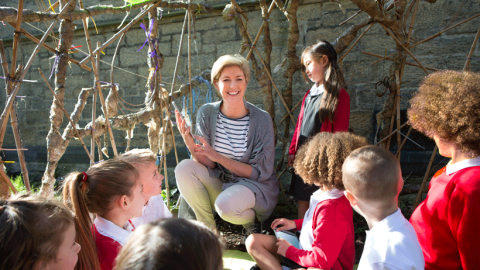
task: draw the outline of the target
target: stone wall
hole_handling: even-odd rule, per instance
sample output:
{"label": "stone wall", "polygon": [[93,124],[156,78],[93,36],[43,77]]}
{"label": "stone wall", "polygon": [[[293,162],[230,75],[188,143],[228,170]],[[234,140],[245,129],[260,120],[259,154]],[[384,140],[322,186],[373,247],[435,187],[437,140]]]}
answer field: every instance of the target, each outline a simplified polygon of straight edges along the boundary
{"label": "stone wall", "polygon": [[[368,52],[383,55],[392,53],[395,48],[394,42],[379,25],[375,25],[350,52],[342,64],[346,80],[351,79],[348,90],[351,100],[351,128],[359,134],[373,139],[373,112],[381,109],[384,99],[376,96],[375,83],[387,76],[391,62],[385,61],[372,65],[378,59],[361,53]],[[19,125],[25,148],[29,168],[34,179],[41,177],[46,160],[46,136],[50,126],[48,117],[52,99],[52,95],[37,72],[39,67],[48,77],[54,61],[50,52],[42,49],[35,60],[26,78],[38,83],[24,83],[21,88],[17,105]],[[211,14],[197,14],[195,21],[195,38],[192,44],[192,75],[197,77],[204,69],[209,69],[219,56],[238,52],[241,45],[241,37],[233,20],[225,23],[220,13],[226,1],[209,1],[207,3],[217,7]],[[298,56],[305,46],[313,44],[318,38],[333,41],[353,24],[362,20],[367,15],[361,14],[342,26],[338,24],[353,15],[359,9],[347,0],[340,1],[345,14],[336,2],[320,4],[318,0],[304,0],[297,11],[300,34],[297,50]],[[115,60],[115,82],[120,84],[120,94],[128,103],[141,104],[144,100],[148,73],[146,48],[137,52],[145,40],[145,34],[137,23],[128,33]],[[425,66],[441,69],[462,69],[478,28],[480,17],[444,33],[439,37],[411,50]],[[436,33],[448,26],[467,19],[480,11],[480,1],[465,1],[461,10],[459,1],[449,0],[438,0],[434,5],[420,0],[412,38],[419,41]],[[165,87],[170,91],[184,14],[181,10],[163,10],[163,18],[159,22],[159,33],[160,49],[165,58],[164,66],[161,71]],[[275,8],[269,20],[273,48],[271,56],[271,70],[285,60],[288,22],[284,14]],[[72,64],[69,70],[66,83],[65,106],[68,112],[72,111],[80,90],[93,85],[93,74]],[[104,42],[114,34],[124,16],[119,14],[95,17],[98,33],[91,27],[90,32],[92,44]],[[58,174],[62,175],[75,168],[82,169],[87,166],[88,160],[78,141],[71,141],[65,156],[60,161]],[[406,66],[402,86],[401,109],[408,108],[408,100],[425,74],[420,68]],[[248,30],[251,36],[255,36],[262,22],[260,10],[255,2],[240,2],[248,15]],[[112,45],[104,50],[105,55],[101,56],[100,80],[109,82],[109,70],[116,45]],[[297,104],[311,84],[305,83],[297,71],[294,83],[293,105]],[[247,100],[263,108],[258,82],[252,79],[249,84],[246,96]],[[148,147],[145,125],[136,125],[132,147]],[[188,79],[186,37],[180,60],[178,86]],[[13,27],[0,25],[0,36],[4,42],[10,62]],[[18,61],[25,63],[36,44],[22,38],[20,46]],[[82,45],[82,51],[88,51],[81,21],[76,21],[77,25],[74,42],[75,46]],[[277,127],[283,130],[283,124],[278,124],[285,113],[282,103],[275,92]],[[281,92],[285,87],[286,79],[282,77],[286,68],[282,68],[273,75],[274,81]],[[480,45],[476,45],[471,65],[473,71],[480,71]],[[78,126],[82,127],[91,120],[91,101],[86,106]],[[126,146],[125,131],[114,131],[116,143],[121,147]],[[4,148],[14,148],[13,135],[9,126],[5,139]],[[201,85],[196,107],[204,105],[207,86]],[[25,30],[37,35],[42,33],[29,25],[23,24]],[[177,136],[177,142],[182,156],[186,158],[181,139]],[[16,152],[6,152],[6,160],[17,159]],[[101,4],[121,5],[120,1],[108,0]],[[33,23],[35,28],[46,29],[45,23]],[[27,3],[25,8],[39,10],[34,3]],[[6,0],[6,6],[16,7],[16,1]],[[20,171],[17,163],[7,168],[12,171]],[[256,46],[263,54],[263,43],[261,38]],[[72,56],[79,60],[85,58],[83,54],[77,53]],[[54,48],[57,43],[50,38],[47,43]],[[87,6],[97,4],[98,1],[84,1]],[[5,99],[5,93],[0,90],[0,100]],[[133,18],[139,11],[135,10],[128,17]],[[174,159],[170,158],[168,162],[174,166]],[[54,75],[49,83],[54,86]],[[97,115],[102,113],[97,104]],[[409,56],[406,62],[415,62]],[[298,115],[299,108],[293,114]]]}

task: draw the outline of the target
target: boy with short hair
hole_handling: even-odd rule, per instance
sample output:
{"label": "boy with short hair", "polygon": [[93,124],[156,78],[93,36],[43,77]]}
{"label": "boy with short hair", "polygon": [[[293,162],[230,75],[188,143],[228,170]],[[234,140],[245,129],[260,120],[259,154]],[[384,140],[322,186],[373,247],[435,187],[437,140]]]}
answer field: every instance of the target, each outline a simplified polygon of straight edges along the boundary
{"label": "boy with short hair", "polygon": [[136,167],[140,174],[140,178],[143,185],[143,190],[146,200],[146,204],[143,209],[142,216],[130,220],[125,224],[124,229],[132,231],[137,227],[144,224],[164,218],[171,218],[172,215],[163,201],[161,193],[162,189],[162,181],[164,177],[159,172],[156,164],[157,156],[149,149],[133,149],[122,154],[117,158],[130,163]]}
{"label": "boy with short hair", "polygon": [[366,219],[369,229],[366,233],[365,247],[358,268],[359,270],[366,269],[424,269],[425,265],[423,254],[413,227],[405,218],[398,207],[398,196],[403,186],[403,181],[399,162],[393,154],[383,148],[375,146],[365,146],[352,152],[345,161],[342,168],[345,195],[354,209]]}

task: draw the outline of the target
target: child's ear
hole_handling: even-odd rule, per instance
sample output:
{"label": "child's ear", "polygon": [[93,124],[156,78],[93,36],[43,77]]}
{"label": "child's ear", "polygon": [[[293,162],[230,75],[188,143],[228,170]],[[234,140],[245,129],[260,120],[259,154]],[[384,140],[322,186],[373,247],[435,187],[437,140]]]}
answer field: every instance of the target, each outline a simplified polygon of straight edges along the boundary
{"label": "child's ear", "polygon": [[130,198],[128,196],[124,195],[123,195],[121,196],[120,196],[117,202],[120,208],[124,210],[128,210],[128,209],[130,205]]}
{"label": "child's ear", "polygon": [[357,201],[353,195],[352,193],[351,193],[347,190],[345,190],[344,193],[346,197],[349,201],[351,205],[351,206],[355,206],[357,205]]}
{"label": "child's ear", "polygon": [[320,60],[321,65],[325,67],[328,65],[329,61],[328,57],[327,55],[323,55]]}

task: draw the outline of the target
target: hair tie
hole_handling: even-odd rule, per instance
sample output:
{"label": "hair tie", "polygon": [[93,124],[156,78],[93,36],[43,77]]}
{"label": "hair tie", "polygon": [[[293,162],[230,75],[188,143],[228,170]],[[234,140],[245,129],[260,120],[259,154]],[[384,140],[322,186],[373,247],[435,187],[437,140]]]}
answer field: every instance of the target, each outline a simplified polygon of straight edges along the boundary
{"label": "hair tie", "polygon": [[87,175],[85,172],[82,172],[83,176],[82,182],[86,182],[88,176]]}

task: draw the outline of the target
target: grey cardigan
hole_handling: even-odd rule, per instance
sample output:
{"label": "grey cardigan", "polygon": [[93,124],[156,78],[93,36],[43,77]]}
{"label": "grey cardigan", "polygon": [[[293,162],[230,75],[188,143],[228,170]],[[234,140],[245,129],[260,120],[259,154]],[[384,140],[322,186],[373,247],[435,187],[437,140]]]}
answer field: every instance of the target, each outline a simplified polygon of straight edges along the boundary
{"label": "grey cardigan", "polygon": [[[249,129],[247,137],[247,149],[244,155],[239,161],[248,164],[252,166],[252,174],[247,178],[242,178],[232,173],[232,180],[223,184],[222,190],[236,184],[244,185],[255,193],[256,202],[253,209],[256,213],[256,216],[259,221],[264,221],[271,215],[276,205],[279,192],[279,185],[274,170],[275,149],[274,140],[274,134],[272,120],[268,113],[245,101],[245,105],[249,112],[250,120]],[[216,123],[222,100],[218,102],[209,103],[202,106],[197,113],[196,134],[205,138],[213,146],[215,141]],[[224,172],[218,164],[212,169],[208,168],[210,177],[217,177],[224,181]]]}

